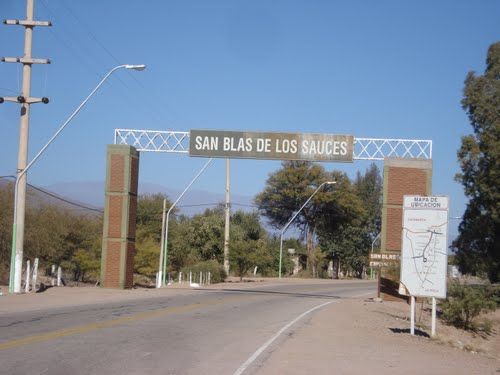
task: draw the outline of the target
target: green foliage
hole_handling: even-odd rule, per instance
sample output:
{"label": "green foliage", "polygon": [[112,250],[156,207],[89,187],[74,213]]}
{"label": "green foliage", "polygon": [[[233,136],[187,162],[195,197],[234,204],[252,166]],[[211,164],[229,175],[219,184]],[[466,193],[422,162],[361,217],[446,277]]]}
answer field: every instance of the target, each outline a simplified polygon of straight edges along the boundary
{"label": "green foliage", "polygon": [[169,238],[169,262],[172,270],[177,270],[200,261],[211,260],[215,260],[222,264],[224,255],[223,253],[224,235],[224,213],[222,207],[218,207],[214,209],[208,209],[202,214],[196,215],[191,218],[181,217],[176,223],[172,223],[172,232],[171,241]]}
{"label": "green foliage", "polygon": [[207,260],[209,261],[204,261],[193,264],[193,265],[182,268],[183,278],[186,279],[189,277],[189,272],[192,272],[193,278],[198,278],[200,272],[206,273],[210,271],[211,277],[211,283],[219,283],[225,281],[226,275],[223,266],[215,260]]}
{"label": "green foliage", "polygon": [[457,181],[461,182],[469,201],[461,223],[459,227],[459,237],[454,241],[453,246],[458,264],[462,273],[470,273],[474,275],[486,274],[491,282],[500,282],[500,241],[498,228],[500,228],[500,80],[500,41],[490,46],[487,57],[487,65],[484,75],[476,76],[472,71],[466,76],[462,106],[467,113],[474,133],[463,137],[461,146],[457,154],[461,165],[462,173],[456,176]]}
{"label": "green foliage", "polygon": [[450,324],[466,330],[474,330],[477,328],[474,321],[482,312],[496,311],[496,303],[491,297],[491,292],[487,287],[481,286],[460,284],[460,282],[452,282],[448,288],[448,298],[440,304],[443,312],[443,319]]}
{"label": "green foliage", "polygon": [[372,240],[380,233],[381,229],[382,193],[383,195],[383,183],[380,171],[376,165],[377,164],[372,163],[363,176],[358,170],[354,184],[354,186],[356,193],[363,203],[366,211],[366,221],[367,229]]}
{"label": "green foliage", "polygon": [[90,280],[94,280],[98,279],[100,271],[100,251],[78,249],[72,256],[69,260],[61,262],[61,266],[64,270],[68,270],[72,273],[74,281],[86,282]]}
{"label": "green foliage", "polygon": [[[331,179],[322,166],[304,161],[284,161],[280,169],[269,176],[264,191],[256,196],[255,201],[260,211],[276,229],[282,229],[302,206],[314,193],[322,183]],[[305,238],[308,258],[308,268],[312,268],[312,253],[314,249],[314,239],[316,228],[325,212],[325,208],[332,201],[332,194],[326,186],[316,193],[309,203],[299,212],[292,226],[297,227]]]}
{"label": "green foliage", "polygon": [[158,272],[159,265],[160,243],[156,241],[153,238],[149,237],[136,243],[136,253],[134,259],[134,272],[146,276],[151,277],[155,277],[157,270]]}
{"label": "green foliage", "polygon": [[[102,219],[94,214],[86,215],[69,210],[53,204],[48,204],[41,200],[34,194],[28,190],[25,224],[24,258],[32,260],[38,256],[40,262],[39,267],[42,269],[48,267],[52,264],[61,265],[64,271],[70,270],[75,281],[83,281],[97,278],[101,248]],[[10,263],[10,258],[12,235],[12,203],[13,197],[11,184],[0,188],[0,262],[1,282],[7,282]]]}
{"label": "green foliage", "polygon": [[[163,203],[166,199],[166,212],[171,206],[172,202],[164,194],[158,193],[159,194],[141,195],[138,197],[136,221],[137,225],[137,229],[136,238],[138,242],[151,238],[158,242],[160,242],[162,222]],[[176,211],[175,207],[170,215],[174,215]]]}
{"label": "green foliage", "polygon": [[272,256],[267,247],[267,235],[260,223],[257,213],[245,213],[241,211],[237,211],[232,218],[232,230],[231,234],[229,260],[230,258],[231,267],[240,278],[240,281],[246,275],[249,270],[256,266],[264,268],[271,262]]}
{"label": "green foliage", "polygon": [[[376,226],[371,220],[375,220],[376,216],[375,208],[372,209],[373,217],[369,215],[365,208],[371,206],[363,201],[368,195],[364,196],[357,190],[360,186],[364,186],[364,179],[360,176],[357,186],[353,184],[346,175],[339,172],[333,172],[337,183],[330,202],[321,216],[323,219],[317,230],[320,247],[336,265],[340,264],[340,269],[335,265],[334,270],[334,278],[338,277],[338,271],[342,270],[345,274],[349,272],[360,278],[367,263],[367,257],[371,242],[371,237]],[[366,191],[370,192],[373,188],[366,187]]]}

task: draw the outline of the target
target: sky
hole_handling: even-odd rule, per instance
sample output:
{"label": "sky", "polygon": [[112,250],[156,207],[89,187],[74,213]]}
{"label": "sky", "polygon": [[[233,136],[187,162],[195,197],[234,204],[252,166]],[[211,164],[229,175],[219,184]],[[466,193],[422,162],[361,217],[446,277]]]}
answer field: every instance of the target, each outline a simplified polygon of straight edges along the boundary
{"label": "sky", "polygon": [[[295,0],[211,1],[35,0],[35,19],[52,21],[53,27],[35,27],[33,42],[33,57],[51,59],[51,65],[34,65],[32,76],[32,96],[48,96],[51,103],[32,105],[30,127],[29,150],[30,160],[110,69],[119,64],[147,64],[147,69],[142,72],[119,70],[107,81],[30,171],[29,182],[39,186],[68,182],[104,181],[106,145],[112,143],[115,128],[187,131],[191,129],[205,129],[350,134],[356,137],[427,139],[433,140],[433,194],[450,196],[452,217],[462,216],[466,202],[462,188],[453,178],[459,170],[456,154],[462,136],[471,133],[472,129],[460,104],[464,79],[469,71],[484,72],[487,47],[500,39],[500,2],[491,0],[473,1],[345,1]],[[182,190],[202,166],[206,160],[175,154],[141,153],[140,181]],[[263,190],[268,175],[279,168],[281,162],[261,160],[232,160],[232,194],[253,196]],[[13,175],[16,169],[19,129],[19,104],[5,103],[0,106],[0,175]],[[21,56],[23,52],[24,27],[0,25],[0,56]],[[17,96],[20,92],[22,67],[18,64],[0,63],[0,96]],[[205,172],[192,188],[214,192],[224,192],[225,162],[220,158]],[[20,0],[0,0],[0,18],[25,19],[25,2]],[[327,170],[340,169],[353,178],[357,170],[364,172],[371,162],[357,161],[351,164],[323,163]]]}

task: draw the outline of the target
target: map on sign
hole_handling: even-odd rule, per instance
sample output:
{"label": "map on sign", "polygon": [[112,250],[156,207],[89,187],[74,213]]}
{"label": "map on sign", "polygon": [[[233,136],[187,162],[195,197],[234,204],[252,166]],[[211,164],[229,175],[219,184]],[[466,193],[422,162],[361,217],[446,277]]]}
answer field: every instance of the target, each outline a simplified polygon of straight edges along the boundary
{"label": "map on sign", "polygon": [[447,247],[448,207],[448,197],[412,196],[404,196],[401,265],[401,281],[408,290],[410,294],[414,296],[446,298]]}

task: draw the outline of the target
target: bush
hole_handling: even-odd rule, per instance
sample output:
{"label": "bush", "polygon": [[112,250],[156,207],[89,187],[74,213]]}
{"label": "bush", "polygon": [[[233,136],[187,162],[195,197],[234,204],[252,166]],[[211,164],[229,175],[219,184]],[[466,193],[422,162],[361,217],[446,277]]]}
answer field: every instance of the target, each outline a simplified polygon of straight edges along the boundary
{"label": "bush", "polygon": [[493,295],[490,290],[492,288],[482,285],[466,285],[459,282],[452,282],[448,288],[448,297],[441,305],[444,320],[448,323],[460,328],[467,330],[474,330],[477,328],[474,324],[474,319],[484,312],[495,311],[496,307],[496,302],[492,299]]}
{"label": "bush", "polygon": [[197,263],[191,266],[184,267],[181,271],[183,272],[185,278],[189,277],[189,272],[193,272],[193,278],[198,276],[200,272],[206,273],[209,272],[211,273],[211,283],[217,283],[224,282],[226,275],[225,271],[222,265],[215,260],[208,260],[210,261],[205,261]]}

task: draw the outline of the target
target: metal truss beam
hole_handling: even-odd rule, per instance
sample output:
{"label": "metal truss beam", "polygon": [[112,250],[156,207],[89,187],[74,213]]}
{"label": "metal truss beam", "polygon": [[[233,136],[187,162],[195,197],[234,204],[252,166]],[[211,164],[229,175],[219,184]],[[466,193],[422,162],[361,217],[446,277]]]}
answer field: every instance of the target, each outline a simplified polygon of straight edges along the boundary
{"label": "metal truss beam", "polygon": [[[412,159],[416,158],[423,159],[432,159],[432,140],[393,139],[375,138],[355,138],[354,143],[354,154],[353,158],[356,160],[382,160],[387,157],[405,158]],[[135,147],[138,151],[143,152],[189,153],[189,132],[183,131],[170,131],[148,130],[126,129],[115,129],[114,144],[125,144]]]}

